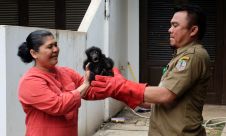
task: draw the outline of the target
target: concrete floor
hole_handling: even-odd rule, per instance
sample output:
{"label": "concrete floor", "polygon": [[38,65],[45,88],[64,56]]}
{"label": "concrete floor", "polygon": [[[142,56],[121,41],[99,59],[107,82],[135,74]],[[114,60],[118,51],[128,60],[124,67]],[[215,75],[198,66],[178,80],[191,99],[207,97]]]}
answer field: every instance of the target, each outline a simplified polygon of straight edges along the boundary
{"label": "concrete floor", "polygon": [[226,136],[226,128],[225,126],[222,132],[221,136]]}
{"label": "concrete floor", "polygon": [[204,120],[207,120],[212,118],[221,117],[226,117],[226,106],[218,105],[205,105],[203,111],[203,116]]}
{"label": "concrete floor", "polygon": [[[117,116],[117,117],[121,117],[125,118],[125,122],[123,123],[114,123],[110,121],[106,123],[105,122],[102,126],[93,136],[146,136],[148,135],[149,119],[139,117],[133,114],[131,110],[127,107],[121,111]],[[204,120],[207,120],[218,117],[226,117],[226,106],[212,105],[205,105],[203,110],[203,114]],[[141,113],[141,115],[149,117],[151,113],[147,112],[145,113]],[[226,136],[226,126],[223,131],[221,136]]]}
{"label": "concrete floor", "polygon": [[[205,105],[203,111],[203,116],[204,120],[207,120],[219,117],[225,117],[226,119],[226,106],[214,105]],[[226,124],[222,132],[221,136],[226,136]]]}

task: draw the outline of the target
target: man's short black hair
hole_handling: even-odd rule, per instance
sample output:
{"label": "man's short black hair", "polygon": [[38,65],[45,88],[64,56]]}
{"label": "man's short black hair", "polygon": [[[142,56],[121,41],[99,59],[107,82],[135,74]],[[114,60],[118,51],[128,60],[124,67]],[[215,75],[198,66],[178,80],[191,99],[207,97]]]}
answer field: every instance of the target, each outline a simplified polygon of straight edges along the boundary
{"label": "man's short black hair", "polygon": [[188,26],[191,27],[194,25],[197,25],[199,29],[198,34],[198,40],[201,40],[203,38],[206,31],[206,15],[201,8],[202,7],[196,6],[198,5],[182,4],[184,5],[179,5],[174,8],[174,13],[181,11],[186,11],[188,15],[189,23],[188,21]]}

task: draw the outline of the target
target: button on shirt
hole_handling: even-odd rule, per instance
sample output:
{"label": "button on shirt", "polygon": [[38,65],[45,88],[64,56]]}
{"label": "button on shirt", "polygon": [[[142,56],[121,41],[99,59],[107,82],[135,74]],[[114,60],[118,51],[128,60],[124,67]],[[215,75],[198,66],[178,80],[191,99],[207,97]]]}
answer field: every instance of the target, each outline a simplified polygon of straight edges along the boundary
{"label": "button on shirt", "polygon": [[206,136],[205,130],[202,126],[203,119],[202,114],[203,107],[206,94],[207,83],[210,75],[209,72],[209,65],[210,61],[209,56],[206,50],[200,44],[193,42],[181,48],[177,48],[177,53],[169,63],[166,71],[163,75],[160,82],[159,86],[164,87],[173,92],[177,96],[176,100],[171,103],[163,104],[155,104],[153,107],[150,123],[149,136]]}

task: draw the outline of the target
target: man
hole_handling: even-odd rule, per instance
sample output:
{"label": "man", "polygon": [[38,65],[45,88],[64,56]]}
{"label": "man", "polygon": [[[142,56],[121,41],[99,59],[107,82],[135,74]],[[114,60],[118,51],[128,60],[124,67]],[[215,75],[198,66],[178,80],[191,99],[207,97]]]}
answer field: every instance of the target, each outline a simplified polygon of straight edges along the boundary
{"label": "man", "polygon": [[149,136],[205,136],[206,134],[205,130],[202,126],[203,119],[202,117],[202,113],[206,92],[207,83],[209,78],[209,66],[210,60],[207,52],[200,43],[200,40],[204,37],[206,22],[206,18],[204,14],[198,6],[188,5],[183,5],[175,8],[175,12],[171,20],[171,26],[169,30],[170,38],[170,45],[176,49],[176,53],[172,60],[168,63],[166,72],[162,76],[159,86],[148,86],[145,84],[140,84],[129,81],[122,77],[116,69],[114,71],[115,77],[96,76],[96,80],[91,83],[92,87],[88,93],[95,99],[103,99],[107,97],[111,97],[124,102],[132,108],[133,108],[142,103],[152,103],[154,104],[150,121]]}

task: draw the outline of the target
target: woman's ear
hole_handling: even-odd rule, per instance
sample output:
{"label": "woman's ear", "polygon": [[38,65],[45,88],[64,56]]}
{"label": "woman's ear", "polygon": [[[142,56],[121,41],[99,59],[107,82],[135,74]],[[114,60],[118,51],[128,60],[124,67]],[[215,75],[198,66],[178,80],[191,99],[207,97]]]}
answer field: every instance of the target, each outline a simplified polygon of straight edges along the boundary
{"label": "woman's ear", "polygon": [[198,26],[194,25],[196,26],[192,26],[191,29],[191,31],[190,36],[194,36],[198,34],[198,30],[199,30]]}
{"label": "woman's ear", "polygon": [[31,49],[30,52],[31,56],[35,59],[37,59],[37,52],[35,50]]}

